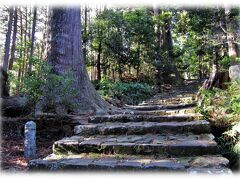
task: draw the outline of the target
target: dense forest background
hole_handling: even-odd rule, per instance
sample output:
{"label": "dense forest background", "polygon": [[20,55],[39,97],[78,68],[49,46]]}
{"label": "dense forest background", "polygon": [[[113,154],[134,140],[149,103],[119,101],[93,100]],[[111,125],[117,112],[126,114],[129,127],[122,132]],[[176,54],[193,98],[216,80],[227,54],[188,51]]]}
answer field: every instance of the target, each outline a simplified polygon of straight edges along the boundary
{"label": "dense forest background", "polygon": [[[232,57],[238,57],[238,53],[239,15],[238,8],[224,8],[220,7],[212,8],[185,8],[181,7],[175,8],[119,8],[103,6],[97,7],[90,7],[86,6],[81,8],[81,17],[83,54],[90,79],[99,86],[104,82],[108,81],[115,82],[119,81],[124,82],[137,82],[152,85],[172,84],[179,83],[184,79],[204,79],[210,76],[213,65],[217,63],[219,71],[223,71],[228,69]],[[26,78],[29,73],[37,74],[40,70],[39,68],[46,57],[46,48],[48,32],[48,7],[28,7],[1,7],[1,51],[4,56],[4,64],[3,68],[8,71],[9,75],[10,95],[23,94],[26,90]]]}
{"label": "dense forest background", "polygon": [[[175,7],[168,8],[154,7],[124,7],[90,6],[85,5],[81,7],[79,28],[82,30],[80,39],[82,50],[80,54],[83,59],[90,79],[95,88],[105,100],[115,105],[130,104],[136,104],[155,93],[160,92],[169,86],[180,84],[185,80],[195,79],[201,82],[208,79],[203,88],[211,91],[213,87],[226,89],[226,83],[229,79],[228,70],[231,65],[239,64],[239,56],[239,8],[231,7],[211,7],[199,8]],[[69,94],[73,96],[78,92],[68,89],[73,81],[71,71],[61,76],[53,73],[47,61],[48,57],[50,37],[55,30],[50,26],[56,25],[55,28],[61,28],[57,22],[51,22],[49,7],[37,7],[27,6],[11,7],[4,6],[0,7],[1,15],[1,42],[0,46],[3,57],[2,73],[8,76],[3,82],[7,86],[3,89],[2,96],[10,96],[27,95],[35,108],[42,97],[48,97],[47,109],[51,109],[57,102],[68,107],[78,103],[85,106],[79,102],[70,102]],[[67,52],[69,47],[63,47],[58,51]],[[55,94],[59,94],[60,98],[52,98]],[[102,107],[103,102],[97,104]]]}

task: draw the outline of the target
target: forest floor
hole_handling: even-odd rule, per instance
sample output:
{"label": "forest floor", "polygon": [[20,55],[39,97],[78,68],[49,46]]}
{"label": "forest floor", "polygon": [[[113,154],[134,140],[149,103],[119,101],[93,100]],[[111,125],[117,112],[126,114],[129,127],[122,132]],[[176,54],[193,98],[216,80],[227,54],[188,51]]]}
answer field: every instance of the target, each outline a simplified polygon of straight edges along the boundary
{"label": "forest floor", "polygon": [[[11,139],[7,138],[9,139],[2,139],[1,142],[1,166],[2,170],[5,170],[13,172],[16,171],[25,171],[28,169],[27,166],[27,161],[31,159],[25,159],[24,156],[24,140],[22,139]],[[39,140],[37,146],[37,158],[43,158],[47,155],[51,153],[52,153],[52,145],[55,140],[47,140],[41,139],[43,140]]]}
{"label": "forest floor", "polygon": [[[8,133],[6,137],[2,136],[0,139],[0,143],[1,145],[0,149],[1,159],[1,166],[0,168],[6,172],[23,172],[28,170],[28,161],[32,159],[28,159],[24,158],[24,138],[20,137],[13,137],[9,134]],[[33,159],[42,158],[43,158],[52,153],[52,146],[54,142],[64,137],[64,135],[62,134],[58,134],[57,136],[45,138],[41,137],[37,137],[37,147],[36,158]],[[89,116],[83,115],[82,116],[78,116],[78,122],[82,124],[86,123],[87,121],[87,117]],[[7,130],[2,129],[2,131],[6,132]],[[10,119],[12,118],[7,118]]]}

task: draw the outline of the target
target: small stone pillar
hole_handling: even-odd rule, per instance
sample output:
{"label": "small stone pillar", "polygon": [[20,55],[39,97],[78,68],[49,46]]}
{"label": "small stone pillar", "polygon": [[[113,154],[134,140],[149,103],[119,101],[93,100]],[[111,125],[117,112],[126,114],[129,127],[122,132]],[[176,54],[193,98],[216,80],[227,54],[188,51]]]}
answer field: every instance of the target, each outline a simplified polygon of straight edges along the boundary
{"label": "small stone pillar", "polygon": [[25,132],[24,149],[24,157],[27,158],[34,158],[36,154],[36,123],[32,121],[28,121],[25,125]]}
{"label": "small stone pillar", "polygon": [[229,69],[229,76],[232,82],[233,81],[237,81],[235,80],[240,79],[240,65],[238,64],[234,64],[230,66]]}

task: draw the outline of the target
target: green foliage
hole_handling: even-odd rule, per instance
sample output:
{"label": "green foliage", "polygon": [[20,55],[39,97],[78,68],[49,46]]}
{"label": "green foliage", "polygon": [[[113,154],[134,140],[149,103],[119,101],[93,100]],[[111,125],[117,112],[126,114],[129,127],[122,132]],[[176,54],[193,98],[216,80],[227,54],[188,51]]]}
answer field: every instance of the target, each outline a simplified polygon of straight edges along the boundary
{"label": "green foliage", "polygon": [[201,101],[198,101],[197,106],[197,111],[204,115],[208,117],[209,116],[209,112],[212,108],[212,100],[215,94],[215,91],[207,90],[200,89],[199,92],[201,95]]}
{"label": "green foliage", "polygon": [[219,118],[221,118],[230,122],[240,122],[240,118],[239,120],[240,114],[240,80],[238,80],[233,82],[229,83],[228,88],[227,90],[223,90],[215,88],[216,89],[210,90],[200,90],[202,101],[198,103],[198,110],[203,114],[211,116],[211,114],[217,113],[219,116]]}
{"label": "green foliage", "polygon": [[232,82],[228,89],[227,93],[225,93],[227,97],[226,102],[229,107],[229,111],[232,112],[232,113],[234,117],[232,118],[236,117],[236,120],[240,122],[240,118],[239,120],[240,114],[240,79],[239,79],[236,81]]}
{"label": "green foliage", "polygon": [[230,160],[230,165],[232,168],[233,169],[239,169],[240,165],[239,163],[240,149],[240,123],[239,123],[235,125],[228,130],[223,133],[220,137],[216,138],[216,140],[220,146],[222,154]]}
{"label": "green foliage", "polygon": [[45,109],[51,110],[55,110],[56,106],[60,105],[66,109],[70,109],[74,107],[75,107],[75,103],[74,106],[72,100],[75,95],[76,97],[77,92],[70,87],[72,87],[74,82],[72,77],[70,73],[66,73],[65,75],[57,75],[53,73],[52,74],[52,69],[50,65],[46,62],[42,62],[36,59],[33,62],[34,68],[31,74],[26,74],[24,78],[23,88],[22,89],[22,93],[26,94],[29,98],[30,102],[35,106],[38,101],[39,101],[43,96],[46,101],[45,103],[44,101],[45,107]]}
{"label": "green foliage", "polygon": [[229,68],[232,61],[233,62],[240,63],[240,58],[236,58],[227,56],[224,56],[220,61],[219,63],[224,70],[227,71],[228,71]]}
{"label": "green foliage", "polygon": [[102,96],[107,96],[113,98],[118,99],[122,102],[128,104],[137,104],[144,100],[148,98],[152,95],[153,91],[151,87],[149,85],[140,83],[133,83],[135,82],[129,83],[125,83],[120,81],[116,82],[114,82],[107,80],[101,80],[97,85],[96,81],[94,85],[99,87],[99,91]]}
{"label": "green foliage", "polygon": [[203,99],[202,103],[198,103],[198,111],[208,116],[208,117],[214,125],[220,129],[228,129],[221,136],[216,139],[221,148],[221,152],[232,162],[231,166],[235,167],[239,167],[238,158],[240,154],[240,115],[240,80],[238,80],[233,82],[229,83],[227,90],[215,89],[211,91],[205,91],[201,90],[201,95]]}
{"label": "green foliage", "polygon": [[65,110],[76,108],[78,103],[74,102],[74,98],[75,98],[77,94],[77,90],[76,90],[72,88],[74,85],[74,81],[70,72],[64,75],[58,75],[51,73],[49,73],[46,78],[45,85],[44,83],[43,90],[43,96],[46,98],[47,102],[47,107],[51,109],[51,108],[55,110],[56,106],[61,105],[59,106],[64,107]]}
{"label": "green foliage", "polygon": [[[106,9],[98,14],[96,18],[90,26],[90,36],[92,40],[90,45],[97,55],[100,51],[99,47],[101,43],[101,67],[104,68],[111,66],[111,70],[113,70],[121,74],[125,74],[129,67],[131,67],[131,73],[138,73],[138,76],[141,72],[141,67],[152,68],[153,64],[154,56],[154,24],[151,15],[148,14],[146,9],[142,8],[138,8],[134,9],[131,8],[127,9],[118,9]],[[96,62],[89,63],[90,59],[95,58],[92,56],[88,56],[88,65],[94,66]]]}
{"label": "green foliage", "polygon": [[50,71],[50,67],[44,62],[36,58],[34,58],[33,57],[32,62],[34,68],[30,74],[27,73],[24,77],[23,82],[23,86],[21,90],[21,92],[27,94],[30,99],[30,102],[33,102],[34,106],[35,104],[43,94],[42,91],[41,86],[45,84],[46,82],[46,77],[49,73]]}

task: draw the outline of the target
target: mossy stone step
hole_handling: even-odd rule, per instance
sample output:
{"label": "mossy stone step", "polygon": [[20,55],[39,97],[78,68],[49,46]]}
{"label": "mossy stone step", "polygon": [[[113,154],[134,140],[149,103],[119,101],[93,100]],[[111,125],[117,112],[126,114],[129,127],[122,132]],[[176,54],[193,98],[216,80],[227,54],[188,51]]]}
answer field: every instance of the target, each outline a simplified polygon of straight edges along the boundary
{"label": "mossy stone step", "polygon": [[143,115],[125,114],[117,114],[115,115],[103,115],[91,116],[88,121],[90,123],[95,123],[114,122],[120,122],[124,123],[129,122],[170,122],[175,121],[173,122],[191,121],[197,118],[195,116],[183,115]]}
{"label": "mossy stone step", "polygon": [[211,131],[209,122],[205,120],[198,120],[200,121],[180,122],[164,122],[160,123],[156,122],[139,122],[117,123],[105,123],[95,124],[81,125],[75,126],[74,131],[75,135],[85,135],[85,136],[101,134],[99,135],[125,135],[123,134],[132,135],[138,135],[151,133],[154,134],[161,133],[159,134],[174,133],[193,133],[195,134],[210,133]]}
{"label": "mossy stone step", "polygon": [[158,157],[160,158],[148,157],[143,157],[139,156],[135,157],[131,156],[124,156],[112,155],[105,155],[97,156],[93,154],[72,155],[66,156],[61,156],[52,154],[42,160],[38,159],[30,161],[29,166],[30,170],[50,170],[54,171],[65,170],[147,170],[170,171],[180,171],[190,173],[194,173],[197,169],[199,173],[200,170],[204,171],[206,168],[210,169],[214,168],[225,172],[227,168],[229,161],[225,158],[219,155],[211,156],[203,156],[174,158]]}
{"label": "mossy stone step", "polygon": [[155,99],[143,101],[141,104],[138,105],[152,105],[165,104],[163,105],[172,104],[176,104],[187,103],[191,103],[195,102],[195,98],[191,97],[185,97],[181,98],[175,98],[159,99]]}
{"label": "mossy stone step", "polygon": [[[157,102],[152,101],[146,102],[146,101],[139,104],[137,105],[140,106],[155,106],[162,105],[165,110],[167,108],[163,106],[171,106],[169,107],[173,109],[174,108],[176,107],[172,106],[173,105],[185,104],[196,103],[196,101],[178,101],[174,100],[170,101],[165,101],[161,100],[163,101],[155,101]],[[189,106],[192,107],[194,106]]]}
{"label": "mossy stone step", "polygon": [[196,98],[196,94],[197,92],[192,93],[187,91],[172,91],[174,92],[169,92],[165,93],[167,92],[161,94],[157,94],[148,100],[159,100],[164,99],[179,98],[187,98],[191,97]]}
{"label": "mossy stone step", "polygon": [[140,105],[136,106],[128,105],[124,105],[126,106],[122,108],[128,109],[139,110],[145,110],[143,111],[150,110],[156,110],[171,109],[179,109],[191,107],[195,107],[196,105],[195,101],[194,103],[179,104],[163,105]]}
{"label": "mossy stone step", "polygon": [[156,110],[144,111],[132,110],[126,111],[126,110],[120,113],[122,114],[122,113],[126,114],[145,115],[185,115],[194,116],[198,118],[203,116],[202,115],[198,113],[196,113],[196,109],[195,107],[191,107],[189,108],[185,108],[174,110],[169,109],[168,111],[168,109],[162,110]]}
{"label": "mossy stone step", "polygon": [[216,143],[212,134],[207,134],[195,135],[190,133],[188,134],[171,134],[161,135],[157,134],[155,135],[151,134],[141,135],[99,135],[87,137],[79,136],[74,136],[69,138],[65,138],[61,140],[55,142],[53,146],[53,152],[56,154],[77,154],[90,152],[94,153],[115,154],[127,154],[160,155],[165,155],[167,156],[172,155],[176,156],[193,155],[215,154],[219,151]]}

